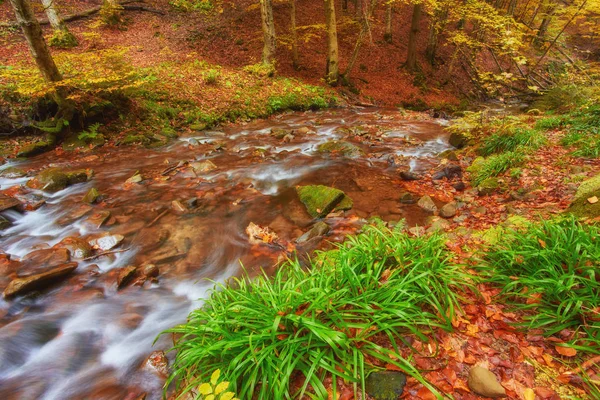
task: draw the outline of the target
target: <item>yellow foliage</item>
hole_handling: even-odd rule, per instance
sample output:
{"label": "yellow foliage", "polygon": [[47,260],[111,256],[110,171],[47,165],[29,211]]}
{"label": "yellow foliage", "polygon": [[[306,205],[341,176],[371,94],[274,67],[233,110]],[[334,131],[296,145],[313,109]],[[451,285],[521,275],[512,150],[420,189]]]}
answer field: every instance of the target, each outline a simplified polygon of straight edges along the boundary
{"label": "yellow foliage", "polygon": [[235,393],[230,391],[226,391],[229,387],[231,383],[224,381],[219,383],[219,379],[222,372],[218,369],[211,374],[210,383],[203,383],[197,388],[198,394],[203,395],[202,400],[240,400],[235,397]]}

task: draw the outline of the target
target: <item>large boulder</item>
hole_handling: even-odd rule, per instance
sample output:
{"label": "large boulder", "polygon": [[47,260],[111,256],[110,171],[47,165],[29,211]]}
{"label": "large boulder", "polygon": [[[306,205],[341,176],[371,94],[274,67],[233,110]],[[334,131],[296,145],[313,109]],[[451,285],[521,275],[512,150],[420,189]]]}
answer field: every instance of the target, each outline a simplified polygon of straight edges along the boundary
{"label": "large boulder", "polygon": [[356,158],[360,156],[365,153],[359,147],[351,143],[344,141],[339,141],[335,140],[323,143],[317,147],[317,151],[320,153],[324,153],[336,155],[339,155],[350,158]]}
{"label": "large boulder", "polygon": [[348,210],[352,208],[353,204],[352,200],[341,190],[321,185],[310,185],[306,186],[299,186],[295,188],[301,201],[305,206],[309,214],[314,218],[323,218],[333,211],[337,211]]}
{"label": "large boulder", "polygon": [[600,196],[600,174],[592,178],[582,182],[578,189],[570,206],[567,211],[581,218],[594,218],[600,216]]}

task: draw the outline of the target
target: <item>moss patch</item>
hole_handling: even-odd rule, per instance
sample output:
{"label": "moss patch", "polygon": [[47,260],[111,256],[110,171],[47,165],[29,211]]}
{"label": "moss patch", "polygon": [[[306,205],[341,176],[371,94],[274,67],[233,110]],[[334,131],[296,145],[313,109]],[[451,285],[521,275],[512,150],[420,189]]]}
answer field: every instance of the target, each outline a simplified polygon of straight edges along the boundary
{"label": "moss patch", "polygon": [[321,185],[311,185],[307,186],[300,186],[296,188],[298,194],[301,202],[305,205],[309,214],[315,218],[321,218],[326,216],[329,212],[334,211],[348,210],[352,208],[353,202],[343,191],[333,188]]}
{"label": "moss patch", "polygon": [[583,217],[594,218],[600,216],[600,201],[592,205],[588,200],[588,198],[596,197],[600,198],[600,174],[583,182],[580,186],[573,201],[567,211],[578,217],[585,218]]}

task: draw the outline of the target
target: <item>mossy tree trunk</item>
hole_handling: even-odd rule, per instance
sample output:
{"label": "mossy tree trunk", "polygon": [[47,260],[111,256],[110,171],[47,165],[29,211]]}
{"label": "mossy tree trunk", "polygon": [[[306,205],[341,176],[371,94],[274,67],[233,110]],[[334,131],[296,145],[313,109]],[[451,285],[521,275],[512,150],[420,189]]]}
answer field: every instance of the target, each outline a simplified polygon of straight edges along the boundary
{"label": "mossy tree trunk", "polygon": [[72,47],[77,45],[77,41],[73,34],[70,33],[66,25],[59,14],[54,0],[41,0],[50,24],[54,30],[54,34],[49,43],[58,47]]}
{"label": "mossy tree trunk", "polygon": [[337,36],[337,27],[334,0],[325,0],[325,10],[327,34],[327,49],[326,72],[326,80],[331,85],[337,85],[339,78],[339,52]]}
{"label": "mossy tree trunk", "polygon": [[410,33],[409,32],[408,49],[407,59],[405,65],[408,70],[412,72],[416,71],[418,67],[417,62],[417,42],[420,30],[420,24],[423,8],[423,3],[418,3],[413,6],[413,10]]}
{"label": "mossy tree trunk", "polygon": [[448,16],[448,12],[447,8],[442,10],[435,10],[431,23],[430,31],[428,40],[428,44],[426,50],[426,57],[430,64],[430,65],[434,66],[436,57],[439,39],[439,35],[445,28]]}
{"label": "mossy tree trunk", "polygon": [[276,46],[276,34],[274,25],[272,4],[272,0],[260,0],[261,15],[263,36],[264,46],[263,44],[262,63],[269,66],[274,66]]}

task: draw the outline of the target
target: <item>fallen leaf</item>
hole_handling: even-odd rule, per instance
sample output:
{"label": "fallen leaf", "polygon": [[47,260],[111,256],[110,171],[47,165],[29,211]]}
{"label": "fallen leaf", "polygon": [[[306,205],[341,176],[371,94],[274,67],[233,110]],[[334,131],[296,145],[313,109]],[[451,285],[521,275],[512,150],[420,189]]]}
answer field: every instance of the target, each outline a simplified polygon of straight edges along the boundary
{"label": "fallen leaf", "polygon": [[555,346],[555,350],[561,355],[567,357],[573,357],[577,354],[577,350],[573,348],[570,347],[558,346],[559,345]]}
{"label": "fallen leaf", "polygon": [[523,395],[523,399],[526,400],[535,400],[535,393],[532,388],[528,388],[524,390]]}
{"label": "fallen leaf", "polygon": [[594,196],[587,199],[587,200],[590,204],[594,204],[598,203],[599,200],[597,196]]}

